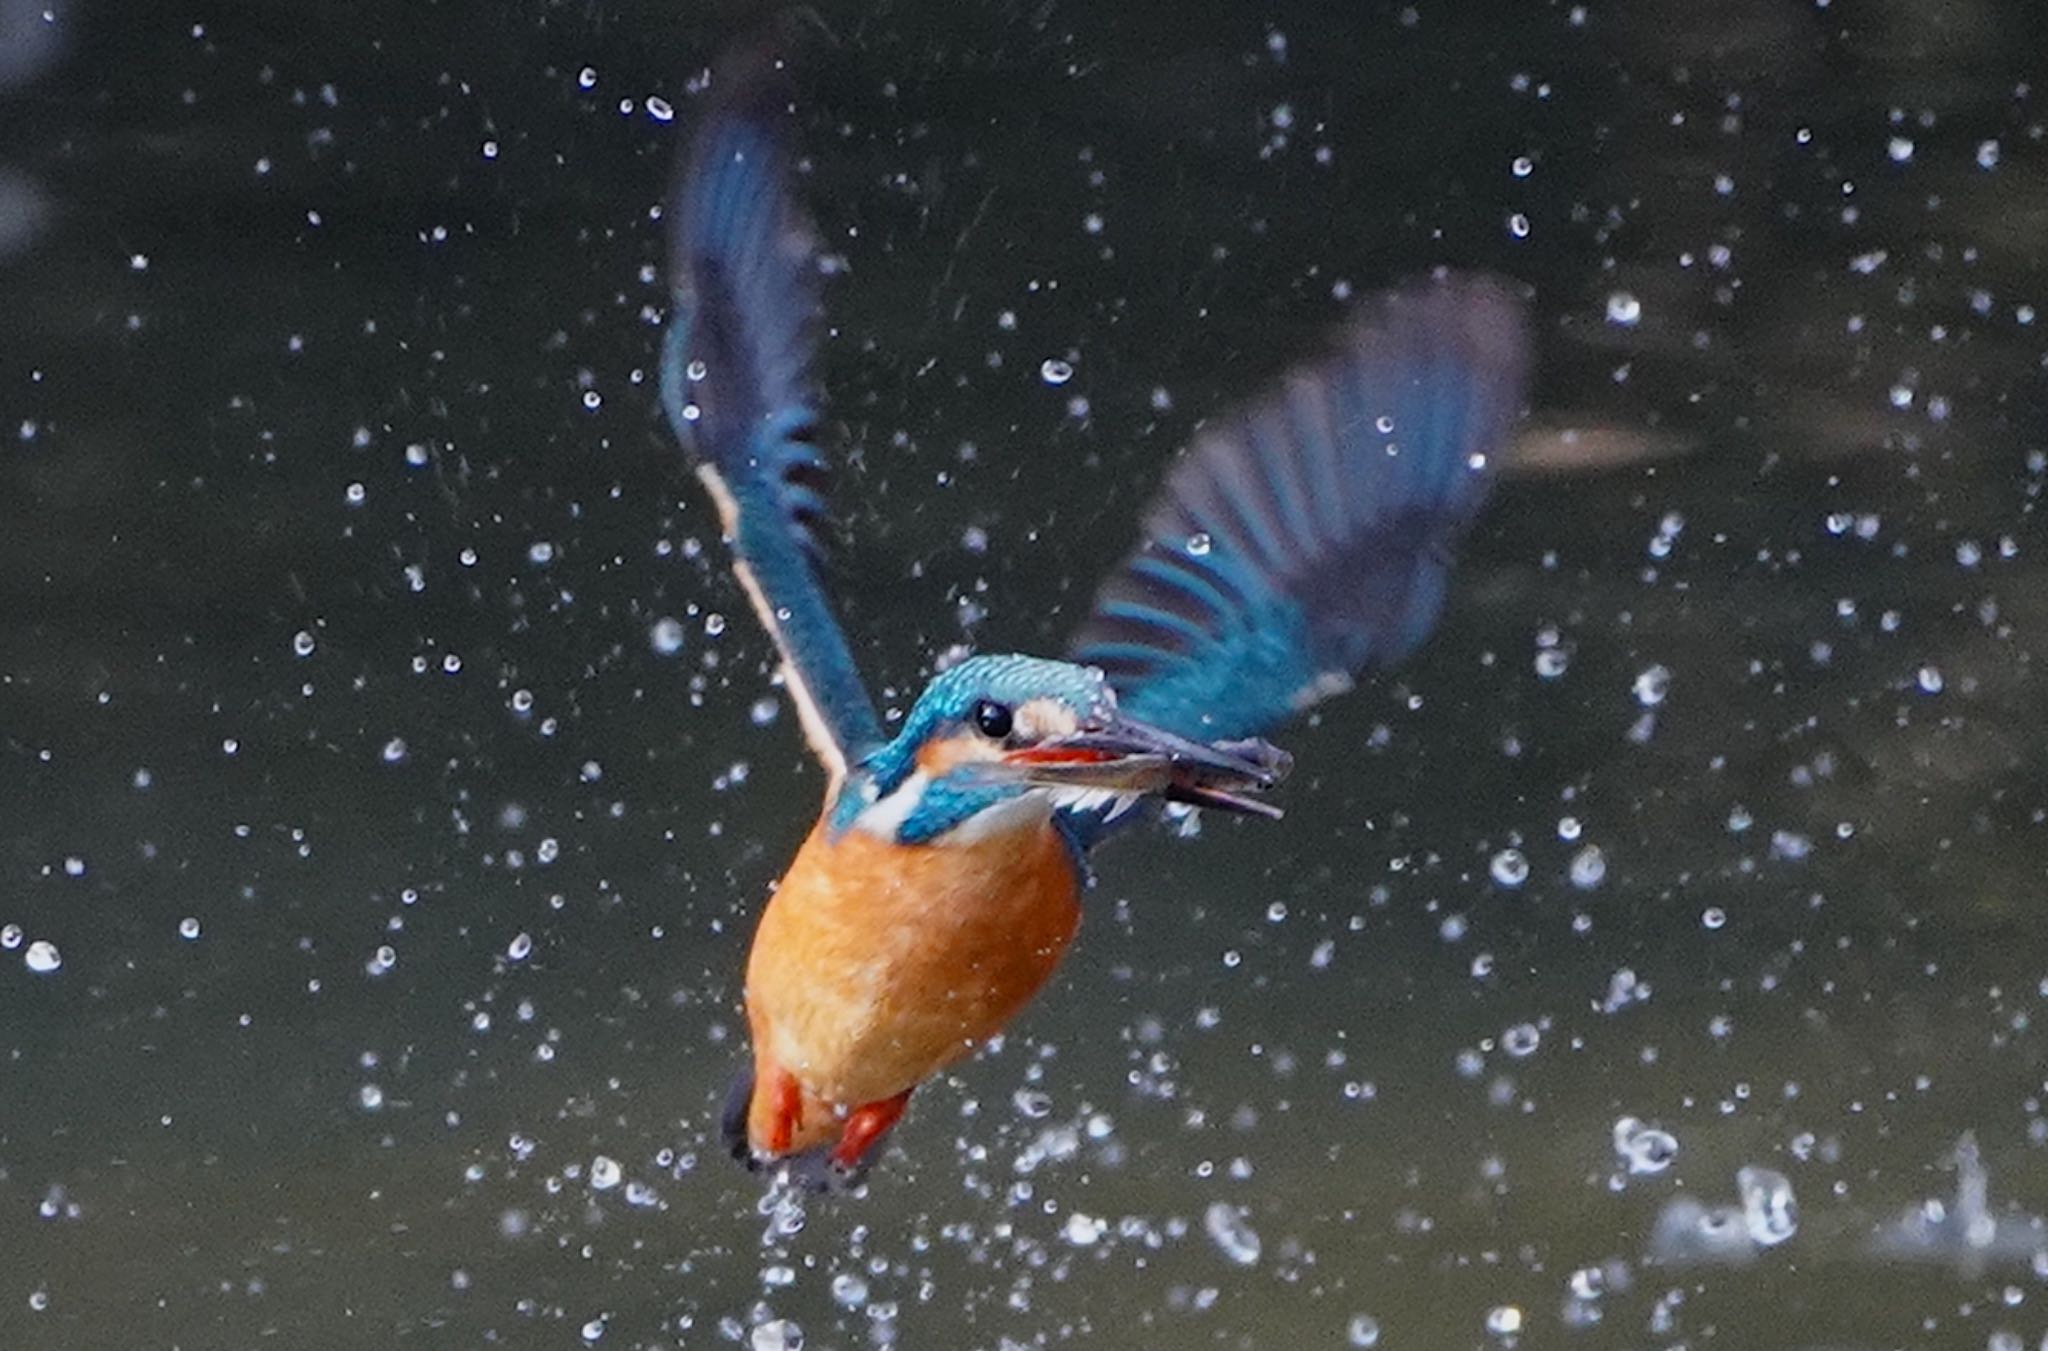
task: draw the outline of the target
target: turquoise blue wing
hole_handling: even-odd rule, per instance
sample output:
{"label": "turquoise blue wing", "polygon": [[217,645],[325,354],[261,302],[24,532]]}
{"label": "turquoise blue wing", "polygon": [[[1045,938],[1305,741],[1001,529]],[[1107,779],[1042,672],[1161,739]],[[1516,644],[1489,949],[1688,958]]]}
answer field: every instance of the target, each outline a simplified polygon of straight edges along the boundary
{"label": "turquoise blue wing", "polygon": [[672,307],[661,358],[661,400],[669,421],[719,508],[739,579],[780,653],[785,677],[814,750],[834,775],[883,739],[879,721],[819,579],[826,462],[818,447],[818,399],[813,368],[819,297],[817,236],[794,193],[790,100],[778,61],[761,53],[722,66],[668,208]]}
{"label": "turquoise blue wing", "polygon": [[1205,740],[1256,735],[1350,683],[1363,668],[1398,662],[1427,636],[1443,603],[1455,546],[1478,512],[1525,398],[1529,342],[1522,304],[1505,283],[1481,276],[1455,276],[1390,292],[1365,305],[1326,355],[1289,373],[1269,395],[1205,425],[1148,510],[1137,548],[1105,581],[1071,648],[1073,658],[1105,669],[1126,711],[1177,733]]}

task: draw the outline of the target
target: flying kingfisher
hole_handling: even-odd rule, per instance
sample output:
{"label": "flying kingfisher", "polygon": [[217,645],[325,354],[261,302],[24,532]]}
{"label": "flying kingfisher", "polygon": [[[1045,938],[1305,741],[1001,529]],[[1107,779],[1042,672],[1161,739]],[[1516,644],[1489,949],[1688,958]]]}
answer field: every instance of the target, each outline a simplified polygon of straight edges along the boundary
{"label": "flying kingfisher", "polygon": [[761,913],[746,965],[744,998],[752,1051],[723,1116],[727,1144],[752,1167],[788,1159],[820,1186],[855,1178],[921,1083],[999,1033],[1045,984],[1076,932],[1089,848],[1159,800],[1277,816],[1257,795],[1284,774],[1288,759],[1258,735],[1414,649],[1430,631],[1444,598],[1453,549],[1483,504],[1496,455],[1522,411],[1529,345],[1521,300],[1504,281],[1454,273],[1414,283],[1360,303],[1324,354],[1288,372],[1267,395],[1203,425],[1143,516],[1135,548],[1103,582],[1064,659],[977,654],[934,676],[891,737],[874,709],[820,582],[823,457],[814,353],[820,298],[819,240],[797,196],[791,86],[780,60],[759,49],[718,68],[667,211],[673,301],[660,360],[662,408],[718,510],[737,579],[774,642],[806,739],[827,773],[822,813]]}

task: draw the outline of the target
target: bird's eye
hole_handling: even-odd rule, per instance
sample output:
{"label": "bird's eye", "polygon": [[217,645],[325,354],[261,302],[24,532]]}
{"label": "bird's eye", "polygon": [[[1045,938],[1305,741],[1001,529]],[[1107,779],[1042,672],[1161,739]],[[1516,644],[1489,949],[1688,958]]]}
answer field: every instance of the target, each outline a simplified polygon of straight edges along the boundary
{"label": "bird's eye", "polygon": [[1004,704],[989,700],[982,700],[977,703],[972,712],[972,720],[977,729],[984,735],[992,739],[1003,739],[1011,733],[1013,726],[1013,711]]}

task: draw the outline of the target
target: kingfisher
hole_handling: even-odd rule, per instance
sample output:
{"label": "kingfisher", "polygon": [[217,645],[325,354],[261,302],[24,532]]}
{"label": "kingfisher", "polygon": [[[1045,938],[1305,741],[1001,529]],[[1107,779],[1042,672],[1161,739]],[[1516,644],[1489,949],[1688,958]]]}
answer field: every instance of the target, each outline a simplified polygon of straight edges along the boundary
{"label": "kingfisher", "polygon": [[822,299],[820,239],[800,199],[794,84],[782,59],[760,48],[717,66],[665,210],[672,299],[660,355],[663,412],[718,512],[733,571],[778,654],[782,682],[825,777],[822,812],[760,913],[746,961],[743,999],[751,1049],[721,1119],[726,1145],[749,1167],[780,1165],[819,1188],[852,1184],[920,1086],[1000,1033],[1046,983],[1077,932],[1091,848],[1161,803],[1277,817],[1264,798],[1289,763],[1261,734],[1419,646],[1444,603],[1453,551],[1482,506],[1499,452],[1522,414],[1530,345],[1521,293],[1501,278],[1442,271],[1358,302],[1323,352],[1284,374],[1269,391],[1201,425],[1143,515],[1133,549],[1106,577],[1062,657],[975,654],[935,674],[890,735],[870,699],[821,581],[827,457],[815,348]]}

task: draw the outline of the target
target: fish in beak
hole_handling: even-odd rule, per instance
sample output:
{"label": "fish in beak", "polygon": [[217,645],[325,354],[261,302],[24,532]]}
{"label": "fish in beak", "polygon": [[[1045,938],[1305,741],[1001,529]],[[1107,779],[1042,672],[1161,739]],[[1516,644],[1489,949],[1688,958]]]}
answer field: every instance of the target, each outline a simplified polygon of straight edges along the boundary
{"label": "fish in beak", "polygon": [[1014,781],[1111,799],[1150,796],[1206,808],[1279,818],[1281,809],[1252,795],[1273,788],[1291,769],[1291,755],[1259,738],[1200,743],[1117,713],[1103,724],[1008,752],[991,767]]}

